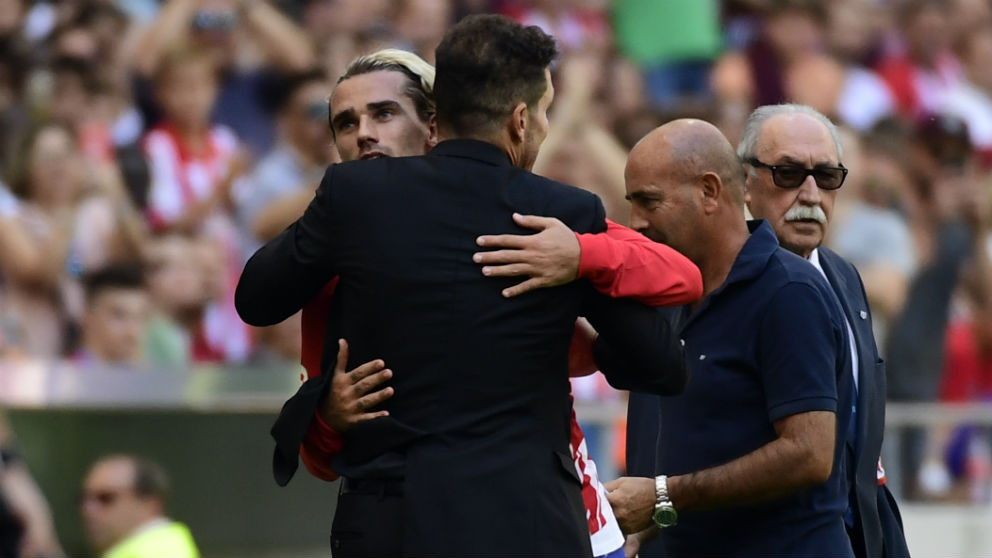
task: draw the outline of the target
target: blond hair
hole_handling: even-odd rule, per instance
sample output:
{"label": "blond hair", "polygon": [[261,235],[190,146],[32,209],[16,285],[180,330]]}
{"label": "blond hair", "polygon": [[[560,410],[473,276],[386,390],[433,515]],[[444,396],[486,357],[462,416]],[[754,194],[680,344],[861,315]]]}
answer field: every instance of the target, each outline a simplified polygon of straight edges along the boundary
{"label": "blond hair", "polygon": [[378,71],[396,71],[404,74],[410,79],[410,85],[404,90],[414,103],[420,118],[423,122],[427,122],[436,111],[433,91],[435,75],[435,68],[416,54],[398,49],[384,49],[376,52],[358,57],[350,63],[344,73],[338,80],[338,84],[352,77]]}

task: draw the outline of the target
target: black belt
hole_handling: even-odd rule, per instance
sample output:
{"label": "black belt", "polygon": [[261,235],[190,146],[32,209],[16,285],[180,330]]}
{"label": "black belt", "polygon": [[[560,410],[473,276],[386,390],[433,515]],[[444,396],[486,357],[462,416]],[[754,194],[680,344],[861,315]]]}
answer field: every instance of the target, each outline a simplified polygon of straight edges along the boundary
{"label": "black belt", "polygon": [[404,492],[403,487],[404,479],[356,479],[342,476],[339,494],[357,494],[376,495],[403,496]]}

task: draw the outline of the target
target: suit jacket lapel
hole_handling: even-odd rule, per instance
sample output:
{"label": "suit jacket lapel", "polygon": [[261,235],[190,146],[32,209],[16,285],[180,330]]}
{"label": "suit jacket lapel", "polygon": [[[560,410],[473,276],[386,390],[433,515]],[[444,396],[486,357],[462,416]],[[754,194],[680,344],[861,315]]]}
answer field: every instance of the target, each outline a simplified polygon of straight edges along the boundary
{"label": "suit jacket lapel", "polygon": [[867,309],[853,309],[850,305],[850,300],[857,297],[851,296],[851,286],[844,274],[839,272],[836,259],[836,255],[821,247],[819,252],[821,265],[830,285],[839,300],[844,313],[853,334],[851,341],[854,345],[859,359],[857,374],[858,383],[857,396],[857,434],[856,441],[848,440],[854,450],[859,449],[866,433],[867,423],[866,402],[873,385],[873,381],[866,381],[866,375],[872,373],[875,363],[870,354],[869,347],[865,347],[859,329],[866,320],[861,317],[861,312],[867,312]]}

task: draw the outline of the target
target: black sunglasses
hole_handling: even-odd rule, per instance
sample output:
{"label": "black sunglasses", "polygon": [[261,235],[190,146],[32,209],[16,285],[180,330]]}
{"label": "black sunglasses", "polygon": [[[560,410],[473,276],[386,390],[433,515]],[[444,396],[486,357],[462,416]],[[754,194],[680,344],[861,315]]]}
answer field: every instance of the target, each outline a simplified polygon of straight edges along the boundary
{"label": "black sunglasses", "polygon": [[122,494],[123,491],[100,490],[98,491],[83,492],[80,497],[81,504],[89,501],[94,501],[104,507],[114,504]]}
{"label": "black sunglasses", "polygon": [[762,162],[755,158],[751,158],[746,161],[753,166],[770,169],[775,186],[785,189],[792,189],[800,187],[808,176],[813,176],[815,182],[820,189],[827,190],[834,190],[842,187],[849,170],[843,167],[819,166],[812,168],[806,168],[802,166],[793,164],[771,165]]}

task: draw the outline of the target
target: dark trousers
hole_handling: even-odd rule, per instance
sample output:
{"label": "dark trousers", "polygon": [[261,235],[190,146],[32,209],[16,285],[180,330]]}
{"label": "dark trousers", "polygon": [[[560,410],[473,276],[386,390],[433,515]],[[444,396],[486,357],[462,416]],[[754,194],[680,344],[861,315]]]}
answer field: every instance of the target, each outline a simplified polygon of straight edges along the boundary
{"label": "dark trousers", "polygon": [[396,481],[357,481],[343,478],[331,531],[330,542],[332,557],[337,558],[352,558],[402,556],[402,546],[404,522],[401,514],[403,501],[402,486]]}

